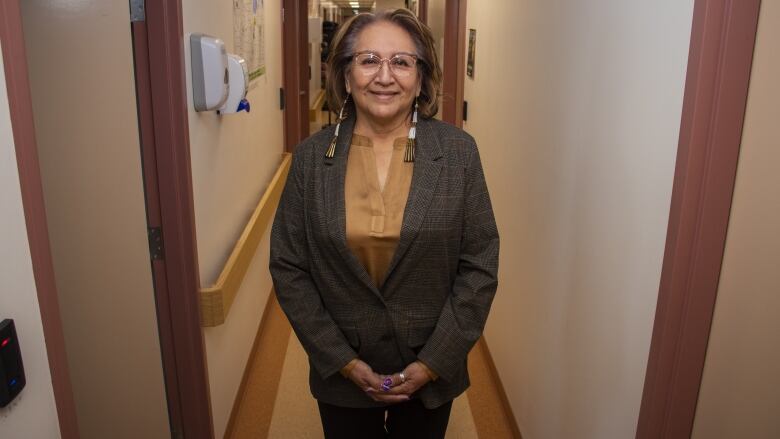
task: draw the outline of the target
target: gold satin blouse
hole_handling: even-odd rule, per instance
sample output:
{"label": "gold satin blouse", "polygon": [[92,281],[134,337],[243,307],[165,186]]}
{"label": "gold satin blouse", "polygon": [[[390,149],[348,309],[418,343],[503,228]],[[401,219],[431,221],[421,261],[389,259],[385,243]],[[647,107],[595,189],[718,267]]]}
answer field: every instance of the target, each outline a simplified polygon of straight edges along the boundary
{"label": "gold satin blouse", "polygon": [[347,245],[358,258],[377,287],[381,286],[400,238],[400,232],[412,177],[414,163],[403,162],[403,155],[407,137],[395,139],[389,168],[384,187],[380,188],[378,174],[372,141],[367,137],[353,134],[349,152],[345,182],[346,234]]}

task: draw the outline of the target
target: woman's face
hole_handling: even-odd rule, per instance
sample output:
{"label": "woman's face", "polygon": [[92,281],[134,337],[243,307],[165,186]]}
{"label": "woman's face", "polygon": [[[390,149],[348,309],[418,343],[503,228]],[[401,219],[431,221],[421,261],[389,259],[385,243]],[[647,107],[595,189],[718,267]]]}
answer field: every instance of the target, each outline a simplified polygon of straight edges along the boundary
{"label": "woman's face", "polygon": [[[420,89],[420,80],[418,70],[415,66],[407,77],[393,73],[388,62],[382,62],[381,67],[374,75],[366,75],[363,69],[357,67],[354,61],[346,76],[347,91],[351,93],[356,107],[358,119],[363,118],[372,125],[392,127],[396,126],[407,116]],[[371,52],[382,58],[390,58],[399,53],[412,54],[417,53],[413,40],[403,28],[391,22],[381,21],[367,26],[358,34],[355,46],[355,53]]]}

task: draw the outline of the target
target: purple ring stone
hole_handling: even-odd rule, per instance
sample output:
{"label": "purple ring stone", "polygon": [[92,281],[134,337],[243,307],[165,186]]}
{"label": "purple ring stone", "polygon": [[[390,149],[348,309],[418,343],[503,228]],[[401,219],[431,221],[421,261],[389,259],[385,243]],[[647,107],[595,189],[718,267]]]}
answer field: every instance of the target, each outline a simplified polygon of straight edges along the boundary
{"label": "purple ring stone", "polygon": [[392,378],[388,377],[384,379],[382,385],[381,384],[381,389],[386,392],[389,391],[392,386],[393,382],[392,383]]}

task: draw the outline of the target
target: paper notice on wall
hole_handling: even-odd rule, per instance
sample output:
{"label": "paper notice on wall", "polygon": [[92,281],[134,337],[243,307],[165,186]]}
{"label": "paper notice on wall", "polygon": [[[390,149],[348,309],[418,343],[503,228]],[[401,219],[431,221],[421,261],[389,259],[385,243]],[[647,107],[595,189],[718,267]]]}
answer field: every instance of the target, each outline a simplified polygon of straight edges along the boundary
{"label": "paper notice on wall", "polygon": [[266,70],[265,58],[264,23],[264,13],[263,0],[233,0],[234,8],[234,52],[246,60],[250,81],[264,74]]}

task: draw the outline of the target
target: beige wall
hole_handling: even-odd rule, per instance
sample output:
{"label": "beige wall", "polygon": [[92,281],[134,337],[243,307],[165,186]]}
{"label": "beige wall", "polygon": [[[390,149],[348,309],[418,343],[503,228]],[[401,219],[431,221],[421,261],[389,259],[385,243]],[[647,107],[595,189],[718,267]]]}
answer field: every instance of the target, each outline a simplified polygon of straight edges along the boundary
{"label": "beige wall", "polygon": [[31,0],[22,2],[23,15],[38,144],[51,244],[68,358],[80,431],[83,438],[170,438],[149,259],[137,124],[128,4],[126,0],[63,2]]}
{"label": "beige wall", "polygon": [[380,10],[392,9],[403,8],[405,7],[405,0],[375,0],[375,10],[379,11]]}
{"label": "beige wall", "polygon": [[[443,72],[444,39],[446,2],[445,0],[428,0],[427,23],[431,30],[435,43],[436,52]],[[443,97],[439,97],[439,110],[435,118],[441,119],[442,108],[443,104]]]}
{"label": "beige wall", "polygon": [[308,39],[309,65],[311,73],[311,77],[309,81],[309,106],[311,108],[321,92],[324,90],[321,72],[322,70],[322,63],[321,59],[322,53],[322,25],[323,21],[322,17],[314,16],[309,16],[307,20],[308,26]]}
{"label": "beige wall", "polygon": [[0,231],[0,277],[3,281],[3,291],[0,297],[0,321],[7,318],[14,319],[23,359],[27,383],[25,388],[13,402],[0,410],[0,437],[60,438],[60,433],[38,301],[24,216],[6,86],[2,50],[0,46],[0,207],[0,222],[3,226]]}
{"label": "beige wall", "polygon": [[[190,137],[198,254],[201,284],[207,287],[215,282],[235,243],[278,166],[283,146],[282,117],[278,95],[282,80],[281,47],[281,0],[264,0],[266,74],[255,80],[248,96],[252,112],[221,116],[213,112],[194,112],[191,95],[191,76],[188,45],[186,53]],[[204,329],[213,416],[216,438],[223,435],[266,302],[272,286],[268,266],[269,243],[266,236],[262,241],[224,325]],[[206,33],[223,39],[229,53],[233,48],[233,2],[229,0],[183,0],[185,44],[192,32]]]}
{"label": "beige wall", "polygon": [[776,170],[780,161],[780,130],[777,123],[780,88],[778,80],[780,72],[780,3],[765,0],[762,4],[734,196],[718,293],[695,421],[693,439],[743,438],[748,439],[767,439],[780,437],[780,351],[780,294],[780,235],[777,230],[780,219],[780,179]]}
{"label": "beige wall", "polygon": [[444,30],[445,24],[445,16],[446,4],[445,0],[428,0],[427,23],[430,28],[436,44],[436,50],[440,64],[443,62]]}
{"label": "beige wall", "polygon": [[693,1],[665,0],[654,2],[611,0],[565,2],[497,0],[482,8],[469,4],[466,26],[477,30],[475,77],[465,79],[465,98],[469,103],[469,118],[464,128],[476,137],[481,151],[502,240],[499,289],[486,329],[486,338],[520,428],[526,439],[624,439],[635,435],[660,276],[680,122]]}

